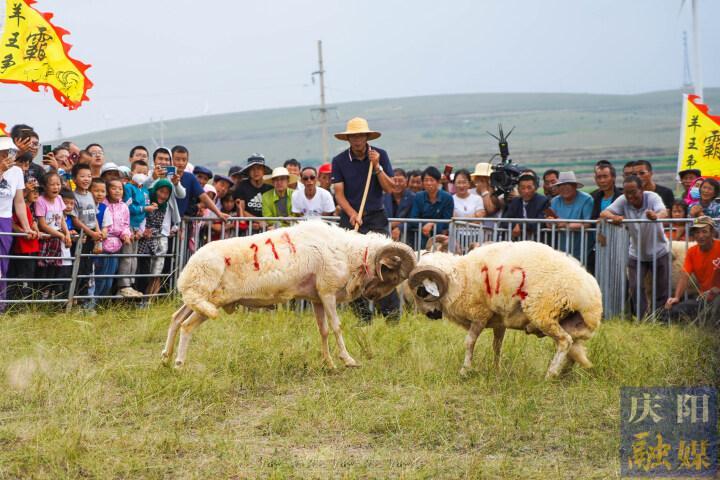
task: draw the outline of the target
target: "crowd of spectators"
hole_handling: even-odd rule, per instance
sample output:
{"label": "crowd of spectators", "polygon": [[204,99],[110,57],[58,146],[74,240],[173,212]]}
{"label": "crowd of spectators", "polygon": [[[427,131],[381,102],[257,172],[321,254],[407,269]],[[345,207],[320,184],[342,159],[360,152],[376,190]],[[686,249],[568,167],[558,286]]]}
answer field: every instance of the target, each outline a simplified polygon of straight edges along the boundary
{"label": "crowd of spectators", "polygon": [[[344,181],[331,165],[308,166],[291,159],[272,169],[261,154],[252,154],[244,165],[231,167],[226,176],[201,165],[191,165],[189,148],[179,145],[171,149],[137,146],[130,149],[126,167],[105,159],[103,147],[95,142],[82,149],[70,140],[41,155],[39,135],[29,125],[17,125],[0,142],[0,232],[15,232],[15,236],[0,235],[0,255],[14,258],[0,258],[1,278],[20,279],[0,287],[0,308],[7,294],[12,299],[38,298],[47,300],[67,298],[74,253],[85,253],[79,263],[77,293],[84,307],[92,311],[100,297],[148,298],[160,292],[163,272],[168,273],[168,258],[182,218],[192,218],[184,245],[190,253],[209,241],[284,226],[288,221],[267,221],[268,217],[315,217],[339,215],[340,211],[334,193],[334,183]],[[391,222],[389,234],[395,239],[424,247],[431,238],[448,234],[450,218],[551,219],[559,242],[573,246],[567,251],[592,269],[596,236],[579,237],[599,218],[618,224],[624,219],[647,219],[652,222],[630,225],[629,274],[631,292],[639,269],[642,277],[654,260],[659,286],[670,273],[669,240],[692,240],[695,231],[682,221],[669,226],[658,220],[710,217],[715,237],[720,213],[720,183],[694,169],[680,171],[679,195],[654,181],[652,164],[645,160],[626,162],[619,182],[613,163],[603,160],[594,165],[595,190],[587,194],[573,171],[547,170],[541,175],[528,168],[520,174],[516,188],[507,193],[494,190],[491,180],[492,166],[481,162],[471,170],[441,171],[433,165],[422,170],[392,169],[393,190],[384,194],[382,206],[389,218],[420,219],[412,223]],[[497,224],[507,230],[506,240],[538,239],[543,223],[506,222]],[[669,296],[666,289],[657,289],[657,303],[665,304]],[[42,283],[28,281],[40,277]]]}

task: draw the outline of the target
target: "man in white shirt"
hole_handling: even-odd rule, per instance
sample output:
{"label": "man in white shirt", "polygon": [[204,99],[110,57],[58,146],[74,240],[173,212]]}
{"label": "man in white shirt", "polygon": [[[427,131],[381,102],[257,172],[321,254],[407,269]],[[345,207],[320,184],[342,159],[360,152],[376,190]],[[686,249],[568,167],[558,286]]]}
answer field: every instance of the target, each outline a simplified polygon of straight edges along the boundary
{"label": "man in white shirt", "polygon": [[304,167],[301,172],[300,183],[304,186],[303,190],[298,189],[293,192],[292,199],[292,213],[297,216],[301,216],[309,218],[323,216],[333,216],[335,207],[332,195],[326,190],[321,188],[317,188],[317,170],[313,167]]}

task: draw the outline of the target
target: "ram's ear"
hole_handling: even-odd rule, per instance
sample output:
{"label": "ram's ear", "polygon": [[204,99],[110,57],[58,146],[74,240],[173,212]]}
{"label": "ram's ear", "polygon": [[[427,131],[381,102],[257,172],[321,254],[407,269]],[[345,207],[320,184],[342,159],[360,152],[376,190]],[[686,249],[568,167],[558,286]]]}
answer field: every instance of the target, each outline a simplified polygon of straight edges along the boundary
{"label": "ram's ear", "polygon": [[381,248],[376,255],[375,268],[376,273],[380,281],[384,281],[383,274],[383,268],[395,271],[399,274],[400,281],[406,279],[416,264],[416,258],[414,252],[406,245],[395,242]]}
{"label": "ram's ear", "polygon": [[429,297],[440,299],[447,293],[448,285],[448,277],[443,271],[435,267],[429,266],[418,266],[410,274],[408,280],[409,286],[414,295],[422,299],[426,299]]}

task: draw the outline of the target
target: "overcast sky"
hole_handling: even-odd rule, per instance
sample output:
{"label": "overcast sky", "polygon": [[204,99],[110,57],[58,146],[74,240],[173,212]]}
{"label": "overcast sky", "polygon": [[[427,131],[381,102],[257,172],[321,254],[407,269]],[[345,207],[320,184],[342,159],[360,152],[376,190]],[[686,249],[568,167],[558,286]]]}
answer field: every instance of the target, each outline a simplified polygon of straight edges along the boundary
{"label": "overcast sky", "polygon": [[[87,73],[95,85],[89,92],[90,101],[74,112],[66,112],[49,94],[37,94],[22,86],[0,84],[0,120],[10,125],[21,121],[36,126],[43,138],[55,138],[59,121],[65,136],[156,120],[317,103],[319,88],[311,83],[311,72],[317,69],[317,40],[323,40],[328,103],[391,97],[470,92],[583,92],[625,94],[679,88],[683,79],[682,32],[690,29],[689,2],[681,9],[681,0],[509,0],[407,1],[377,0],[353,1],[311,0],[252,2],[236,1],[201,2],[186,0],[39,0],[36,9],[54,12],[56,24],[71,31],[72,56],[93,66]],[[699,0],[702,66],[704,86],[720,86],[720,29],[715,27],[720,16],[720,1]]]}

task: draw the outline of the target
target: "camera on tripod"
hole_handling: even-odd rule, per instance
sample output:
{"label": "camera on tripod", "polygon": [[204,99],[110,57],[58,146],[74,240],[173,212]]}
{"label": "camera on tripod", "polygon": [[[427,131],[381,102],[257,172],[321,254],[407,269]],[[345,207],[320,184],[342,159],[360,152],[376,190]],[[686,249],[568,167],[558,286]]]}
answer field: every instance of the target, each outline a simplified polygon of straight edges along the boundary
{"label": "camera on tripod", "polygon": [[[515,127],[514,127],[505,135],[503,129],[502,124],[498,124],[498,136],[488,132],[487,133],[498,141],[499,149],[500,153],[494,155],[490,160],[492,171],[490,175],[490,183],[494,191],[493,195],[498,196],[502,194],[506,196],[518,185],[518,181],[521,174],[525,169],[512,161],[509,157],[509,148],[508,139]],[[498,164],[492,164],[493,159],[499,155],[501,159]]]}

